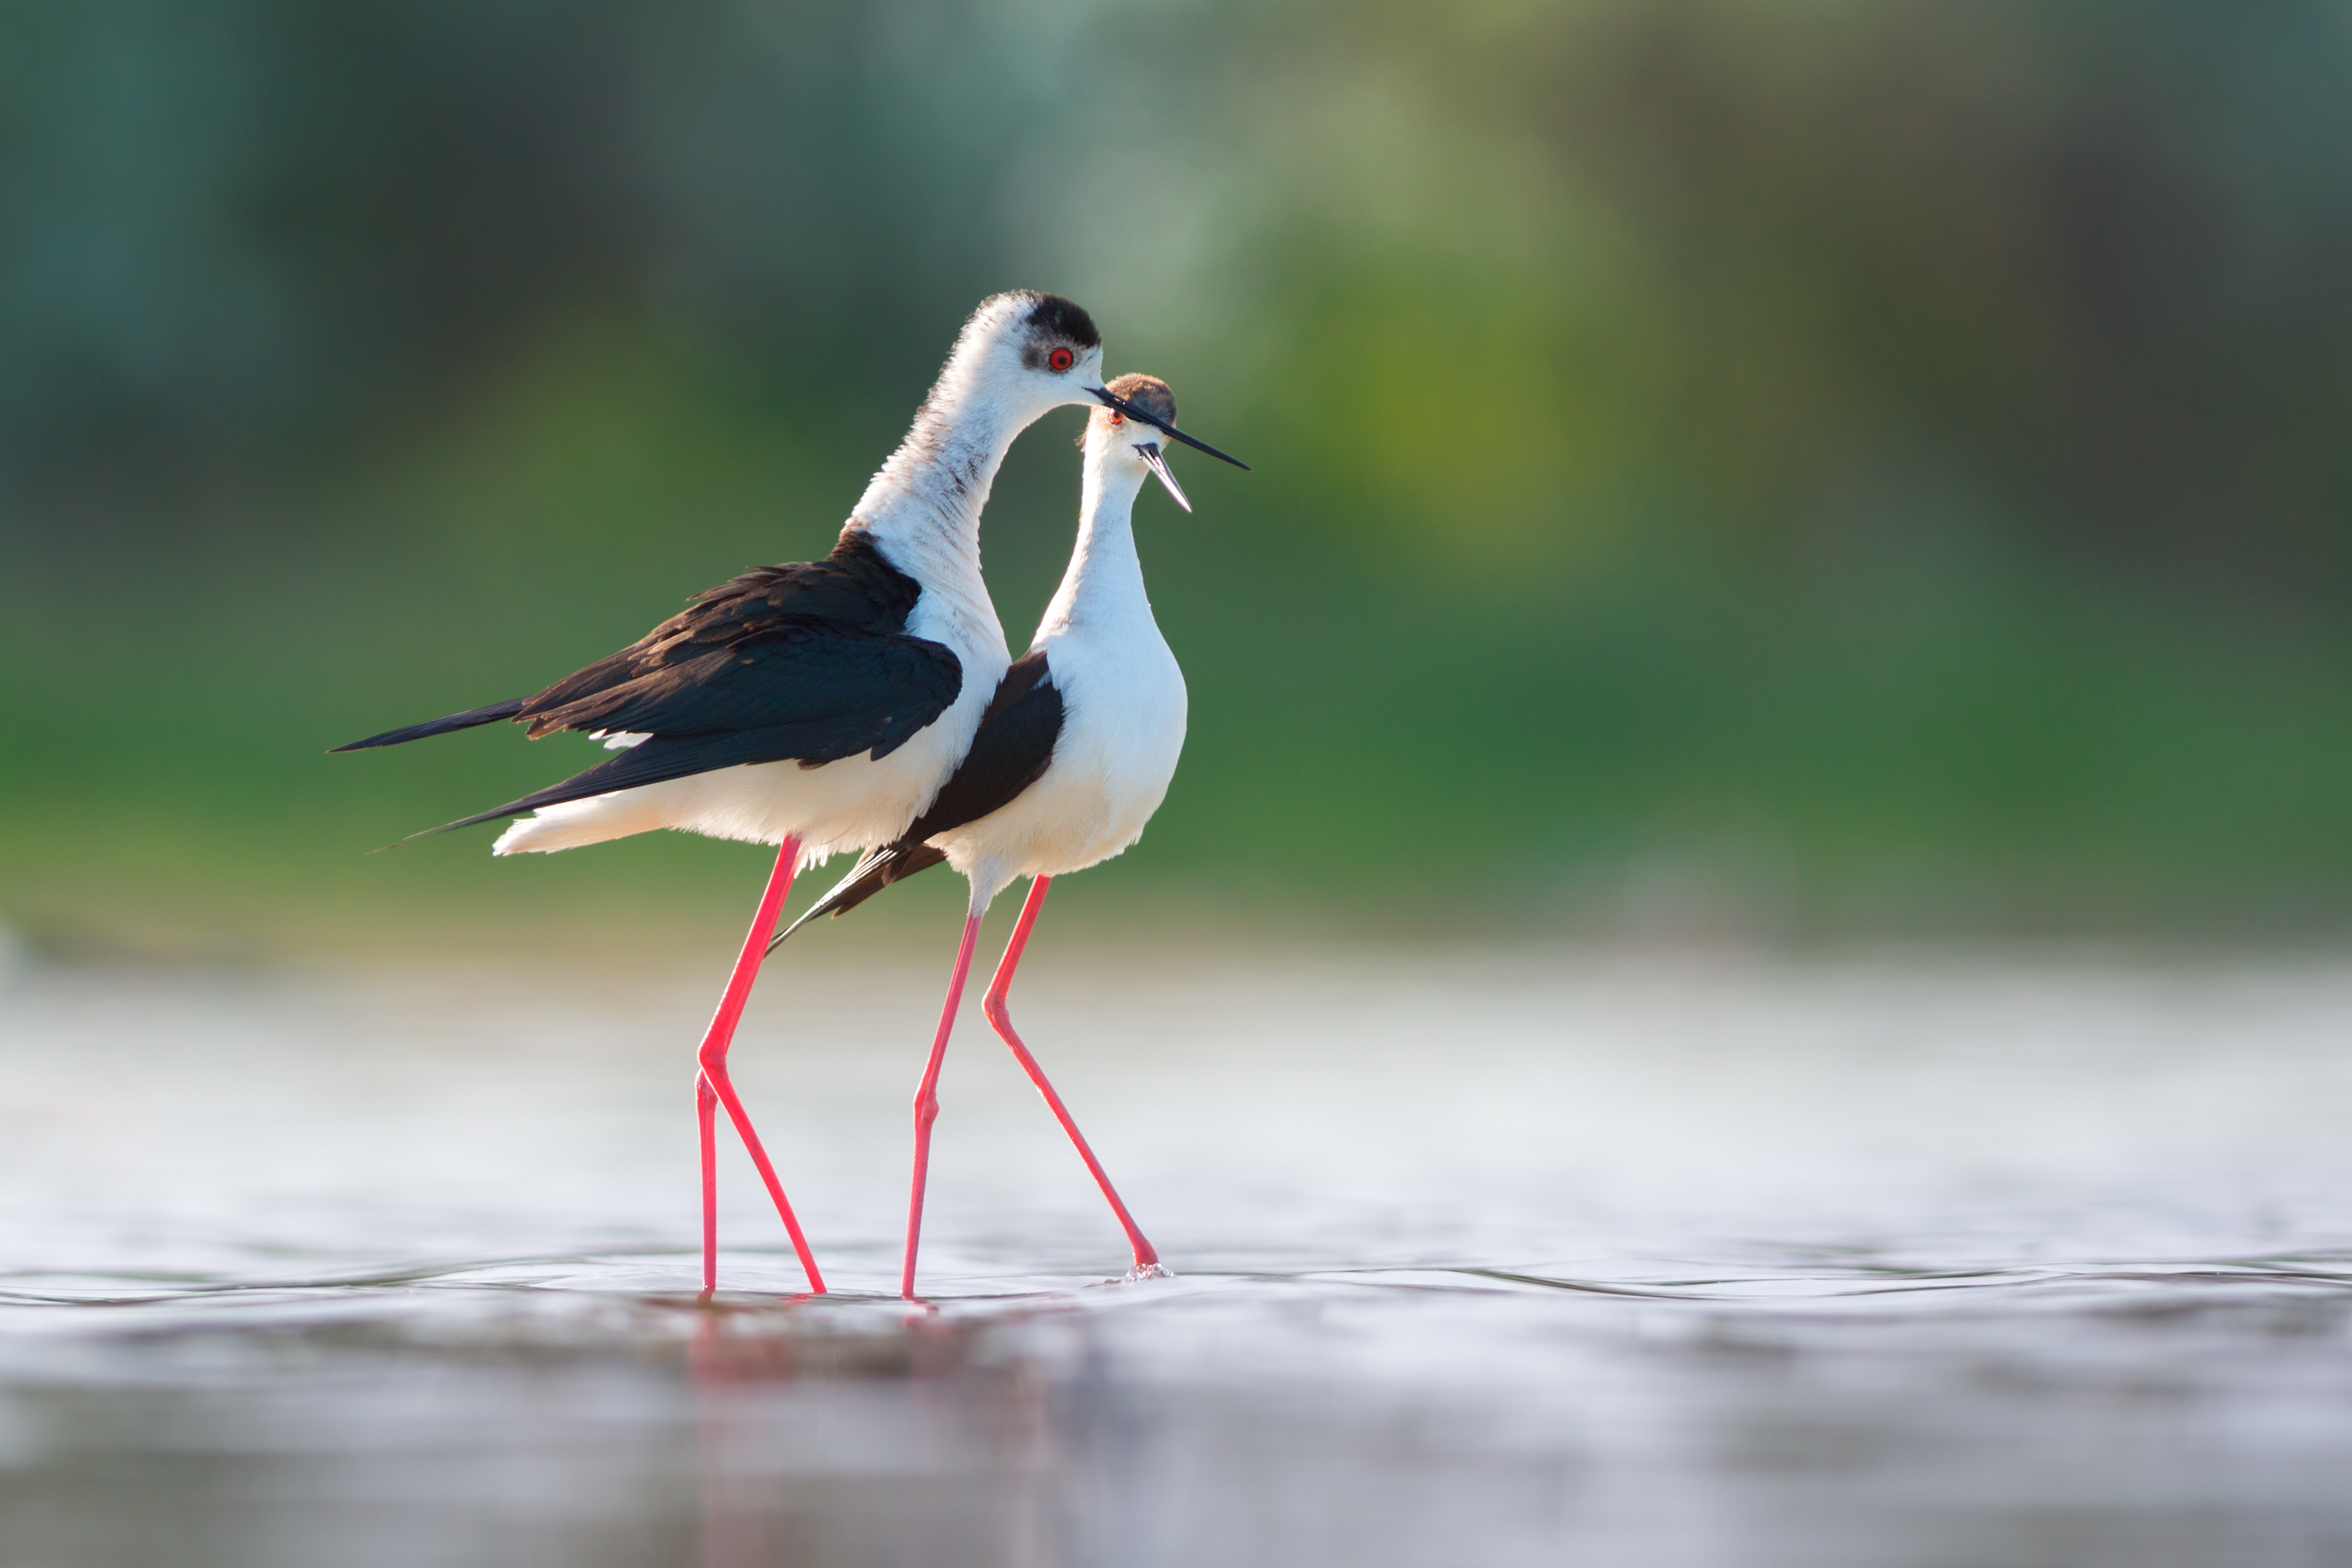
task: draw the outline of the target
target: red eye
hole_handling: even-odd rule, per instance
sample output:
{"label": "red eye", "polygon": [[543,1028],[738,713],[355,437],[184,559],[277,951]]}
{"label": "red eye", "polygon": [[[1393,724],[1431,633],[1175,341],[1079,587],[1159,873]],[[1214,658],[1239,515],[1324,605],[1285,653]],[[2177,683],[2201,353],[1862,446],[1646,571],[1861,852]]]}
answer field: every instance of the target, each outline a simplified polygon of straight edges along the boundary
{"label": "red eye", "polygon": [[1114,411],[1110,416],[1108,422],[1110,425],[1117,426],[1124,423],[1124,416]]}
{"label": "red eye", "polygon": [[1067,347],[1057,347],[1048,355],[1048,363],[1052,371],[1058,374],[1068,370],[1074,362],[1074,353]]}

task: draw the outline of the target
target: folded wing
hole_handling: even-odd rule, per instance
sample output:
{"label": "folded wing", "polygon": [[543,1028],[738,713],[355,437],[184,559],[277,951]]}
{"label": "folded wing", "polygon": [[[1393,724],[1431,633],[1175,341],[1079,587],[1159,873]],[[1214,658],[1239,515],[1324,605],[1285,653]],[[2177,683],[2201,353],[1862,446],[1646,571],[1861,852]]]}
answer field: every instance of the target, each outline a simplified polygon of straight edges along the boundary
{"label": "folded wing", "polygon": [[1012,802],[1042,777],[1050,764],[1064,721],[1063,698],[1053,683],[1045,652],[1035,649],[1012,664],[986,711],[970,752],[930,805],[896,842],[866,852],[845,878],[769,943],[771,951],[819,914],[836,918],[896,882],[943,862],[946,854],[927,840],[984,817]]}
{"label": "folded wing", "polygon": [[852,531],[824,561],[762,567],[709,591],[635,643],[530,697],[385,732],[339,750],[395,744],[504,719],[526,724],[533,739],[557,731],[643,734],[648,739],[562,783],[447,826],[465,826],[573,800],[744,763],[793,761],[814,767],[866,752],[878,759],[899,748],[952,705],[963,681],[961,662],[945,645],[904,635],[920,584],[890,564],[863,534]]}

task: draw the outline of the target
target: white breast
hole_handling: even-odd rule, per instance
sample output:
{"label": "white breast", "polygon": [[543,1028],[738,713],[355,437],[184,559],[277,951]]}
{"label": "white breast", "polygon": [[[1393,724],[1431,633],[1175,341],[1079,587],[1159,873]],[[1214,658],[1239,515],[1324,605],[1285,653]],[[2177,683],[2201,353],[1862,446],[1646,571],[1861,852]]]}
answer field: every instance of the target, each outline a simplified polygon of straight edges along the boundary
{"label": "white breast", "polygon": [[1180,667],[1155,626],[1149,622],[1125,635],[1102,636],[1097,627],[1071,627],[1039,639],[1064,708],[1063,728],[1046,773],[1016,800],[995,813],[934,841],[947,851],[950,864],[990,897],[1016,878],[1068,874],[1116,855],[1135,842],[1164,798],[1181,756],[1187,723],[1187,695]]}

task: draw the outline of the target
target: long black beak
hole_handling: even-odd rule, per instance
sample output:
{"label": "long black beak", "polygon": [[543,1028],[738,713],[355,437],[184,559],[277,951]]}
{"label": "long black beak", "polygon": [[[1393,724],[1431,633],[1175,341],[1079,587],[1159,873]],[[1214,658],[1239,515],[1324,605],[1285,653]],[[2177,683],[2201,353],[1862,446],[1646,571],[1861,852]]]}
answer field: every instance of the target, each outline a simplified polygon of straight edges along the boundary
{"label": "long black beak", "polygon": [[1160,430],[1170,437],[1249,472],[1249,465],[1185,433],[1132,403],[1112,393],[1106,386],[1087,389],[1104,405]]}

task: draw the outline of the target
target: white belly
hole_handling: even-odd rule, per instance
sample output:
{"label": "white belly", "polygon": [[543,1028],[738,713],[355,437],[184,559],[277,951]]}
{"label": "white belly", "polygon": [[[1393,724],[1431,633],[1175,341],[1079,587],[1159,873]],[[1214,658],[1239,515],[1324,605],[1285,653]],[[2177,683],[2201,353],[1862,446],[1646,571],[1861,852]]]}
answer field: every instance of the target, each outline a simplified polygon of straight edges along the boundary
{"label": "white belly", "polygon": [[1148,645],[1112,649],[1087,647],[1072,637],[1045,643],[1054,680],[1065,701],[1064,727],[1047,772],[1022,795],[999,811],[931,841],[946,851],[950,865],[973,881],[975,903],[983,903],[1016,878],[1066,875],[1117,855],[1136,842],[1164,798],[1181,755],[1187,719],[1186,693],[1179,667],[1154,631]]}

